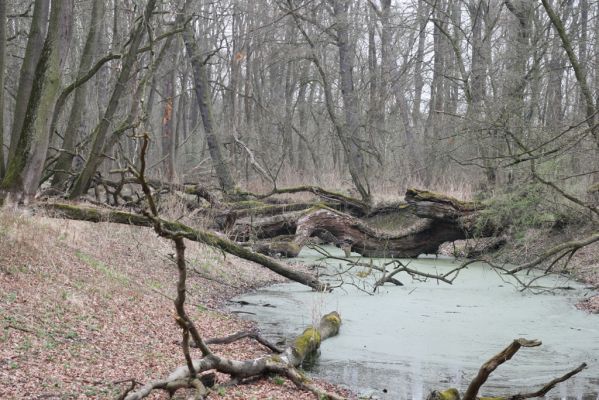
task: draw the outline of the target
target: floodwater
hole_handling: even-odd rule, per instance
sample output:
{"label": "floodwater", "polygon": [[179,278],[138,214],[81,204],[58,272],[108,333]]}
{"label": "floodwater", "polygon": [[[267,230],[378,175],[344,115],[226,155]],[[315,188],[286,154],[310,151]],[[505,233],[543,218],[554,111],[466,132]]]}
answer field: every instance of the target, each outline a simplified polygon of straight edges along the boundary
{"label": "floodwater", "polygon": [[[538,390],[544,384],[585,362],[590,366],[570,380],[560,384],[549,393],[546,398],[599,400],[599,315],[589,315],[574,308],[575,301],[592,293],[572,281],[564,282],[564,278],[542,278],[539,282],[546,286],[574,286],[575,290],[560,290],[542,294],[522,293],[493,270],[480,264],[473,264],[469,269],[463,270],[452,285],[429,280],[425,282],[416,281],[403,273],[395,276],[406,286],[385,285],[373,296],[350,286],[330,293],[315,293],[296,283],[274,285],[238,298],[251,304],[232,308],[245,317],[256,321],[264,334],[272,340],[289,339],[320,318],[322,314],[335,310],[339,312],[343,321],[339,336],[323,341],[320,357],[309,370],[314,375],[348,387],[362,395],[380,399],[422,399],[433,389],[457,387],[462,394],[482,363],[501,350],[515,338],[540,339],[544,345],[533,348],[523,348],[509,361],[495,370],[478,395],[503,396]],[[404,261],[412,268],[440,275],[459,265],[451,259],[421,258]],[[304,249],[298,259],[311,265],[320,256],[314,250]],[[341,255],[335,248],[327,248],[334,254]],[[340,261],[331,261],[332,268],[336,268]]]}

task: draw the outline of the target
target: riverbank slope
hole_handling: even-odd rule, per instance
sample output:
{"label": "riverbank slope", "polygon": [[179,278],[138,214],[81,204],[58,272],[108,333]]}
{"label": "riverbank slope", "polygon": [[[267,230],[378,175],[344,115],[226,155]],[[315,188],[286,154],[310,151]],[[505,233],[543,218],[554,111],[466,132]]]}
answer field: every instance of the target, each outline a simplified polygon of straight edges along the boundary
{"label": "riverbank slope", "polygon": [[[172,299],[176,289],[176,270],[171,243],[158,237],[151,229],[105,223],[96,224],[33,216],[17,211],[0,211],[0,399],[67,398],[115,398],[130,386],[132,380],[143,383],[166,376],[184,361],[179,343],[182,334],[175,323]],[[252,324],[225,311],[226,301],[236,295],[283,279],[264,268],[199,244],[186,242],[189,268],[187,310],[205,338],[220,337],[251,328]],[[273,377],[238,386],[220,387],[208,398],[229,399],[313,399],[314,395],[299,390],[285,379]],[[220,354],[239,360],[266,354],[266,349],[253,341],[246,339],[230,345],[213,347]],[[150,398],[169,398],[165,393]],[[328,384],[319,382],[330,390],[335,390]]]}

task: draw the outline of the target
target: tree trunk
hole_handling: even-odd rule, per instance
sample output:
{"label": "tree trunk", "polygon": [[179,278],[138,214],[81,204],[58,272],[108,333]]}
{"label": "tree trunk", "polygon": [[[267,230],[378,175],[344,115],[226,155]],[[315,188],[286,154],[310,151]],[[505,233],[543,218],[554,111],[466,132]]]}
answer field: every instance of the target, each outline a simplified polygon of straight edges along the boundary
{"label": "tree trunk", "polygon": [[50,0],[35,0],[32,20],[25,53],[25,57],[21,66],[13,119],[12,127],[10,133],[10,144],[7,162],[10,162],[16,152],[19,139],[26,115],[29,99],[32,89],[37,66],[42,50],[47,30],[49,6]]}
{"label": "tree trunk", "polygon": [[[174,129],[174,117],[176,68],[173,67],[171,70],[164,75],[164,105],[162,121],[162,152],[164,177],[169,182],[175,182],[175,173],[174,150],[175,146]],[[174,57],[174,53],[170,52],[171,56]]]}
{"label": "tree trunk", "polygon": [[[66,128],[63,134],[63,141],[61,151],[54,166],[55,173],[52,183],[52,187],[57,188],[63,188],[66,181],[70,175],[72,160],[76,153],[75,144],[80,128],[85,109],[89,85],[84,84],[77,87],[74,94],[73,103]],[[85,73],[89,71],[99,46],[102,22],[105,12],[105,1],[95,1],[93,5],[90,23],[90,27],[80,61],[77,78],[80,79]]]}
{"label": "tree trunk", "polygon": [[188,56],[193,69],[194,81],[194,86],[200,113],[201,114],[208,148],[218,180],[222,190],[226,193],[232,194],[235,189],[235,184],[228,166],[224,158],[221,144],[215,130],[211,94],[204,59],[190,26],[183,32],[183,38]]}
{"label": "tree trunk", "polygon": [[[477,219],[481,206],[475,203],[461,201],[445,195],[413,189],[409,189],[405,197],[413,214],[422,219],[398,232],[387,232],[376,229],[362,220],[347,214],[328,208],[313,209],[280,215],[275,218],[266,219],[252,230],[253,234],[263,237],[293,234],[292,240],[275,239],[270,243],[261,242],[257,247],[258,251],[268,254],[279,254],[286,257],[295,257],[311,236],[316,236],[339,247],[356,252],[367,257],[415,257],[421,254],[435,254],[442,243],[464,239],[476,233],[483,236],[497,234],[502,228]],[[389,210],[380,210],[387,213],[400,213],[406,210],[405,206],[395,205]],[[251,236],[239,226],[239,237]]]}
{"label": "tree trunk", "polygon": [[428,3],[424,0],[419,0],[418,3],[417,13],[418,19],[418,44],[415,63],[414,66],[414,96],[412,114],[413,125],[418,127],[422,125],[421,116],[421,102],[424,83],[422,72],[424,61],[424,55],[426,36],[426,27],[428,20]]}
{"label": "tree trunk", "polygon": [[341,90],[345,117],[344,135],[340,139],[344,147],[347,158],[348,168],[353,182],[363,201],[368,203],[372,200],[367,175],[367,166],[364,159],[363,142],[360,136],[360,122],[358,98],[354,84],[353,72],[355,59],[354,50],[354,43],[350,43],[348,12],[350,0],[334,0],[333,5],[333,10],[336,21],[335,27],[339,57],[339,69]]}
{"label": "tree trunk", "polygon": [[87,192],[90,187],[93,177],[104,158],[108,133],[111,123],[120,103],[121,99],[125,93],[132,73],[134,64],[137,58],[137,52],[141,44],[146,28],[155,6],[157,0],[148,0],[142,19],[137,24],[134,29],[128,42],[129,48],[126,54],[122,59],[120,71],[117,78],[116,83],[105,111],[100,121],[92,133],[92,141],[91,150],[83,169],[77,177],[69,194],[69,198],[75,198]]}
{"label": "tree trunk", "polygon": [[5,175],[4,148],[4,93],[6,57],[6,26],[7,20],[6,5],[6,1],[2,1],[0,5],[0,183]]}
{"label": "tree trunk", "polygon": [[34,81],[22,129],[14,154],[9,163],[6,175],[1,184],[0,188],[14,195],[13,201],[27,201],[35,195],[43,170],[49,143],[52,112],[55,105],[60,84],[62,66],[66,58],[66,51],[69,47],[71,22],[73,9],[72,0],[53,0],[48,32],[35,74]]}

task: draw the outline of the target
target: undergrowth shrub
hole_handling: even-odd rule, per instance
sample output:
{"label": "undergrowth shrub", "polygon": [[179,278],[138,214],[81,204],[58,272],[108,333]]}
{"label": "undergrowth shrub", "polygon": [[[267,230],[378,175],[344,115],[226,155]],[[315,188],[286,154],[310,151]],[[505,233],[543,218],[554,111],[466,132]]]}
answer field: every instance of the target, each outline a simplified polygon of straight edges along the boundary
{"label": "undergrowth shrub", "polygon": [[486,208],[480,212],[480,216],[477,220],[477,227],[480,232],[486,226],[496,226],[500,230],[505,230],[517,239],[522,238],[527,230],[538,228],[560,228],[567,225],[584,222],[584,213],[579,209],[573,206],[564,198],[557,194],[553,193],[551,189],[540,183],[531,183],[517,187],[512,190],[498,193],[490,199],[485,201]]}

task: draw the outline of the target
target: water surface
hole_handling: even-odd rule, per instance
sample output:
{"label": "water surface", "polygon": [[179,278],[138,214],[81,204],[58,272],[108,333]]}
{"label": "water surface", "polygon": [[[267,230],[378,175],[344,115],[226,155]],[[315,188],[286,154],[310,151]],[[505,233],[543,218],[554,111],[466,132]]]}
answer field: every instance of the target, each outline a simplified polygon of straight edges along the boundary
{"label": "water surface", "polygon": [[[497,369],[483,388],[481,395],[496,396],[536,390],[543,384],[585,362],[590,366],[571,380],[557,386],[547,398],[599,399],[599,315],[589,315],[574,308],[575,302],[589,293],[581,286],[560,278],[543,279],[540,283],[547,286],[577,286],[576,290],[560,291],[544,294],[521,293],[491,269],[483,265],[475,264],[467,270],[462,271],[452,286],[434,281],[420,282],[402,274],[396,277],[406,285],[401,287],[386,285],[375,295],[369,295],[351,287],[329,293],[315,293],[296,283],[275,285],[238,298],[252,304],[235,308],[257,322],[266,336],[274,340],[293,337],[325,313],[335,310],[341,314],[343,323],[340,334],[324,342],[321,348],[321,356],[311,370],[315,375],[349,387],[362,394],[372,394],[381,399],[422,399],[432,389],[459,388],[462,393],[482,363],[502,349],[515,338],[539,339],[544,343],[541,347],[521,349],[512,360]],[[443,273],[456,267],[457,263],[449,259],[422,258],[415,260],[404,260],[413,268],[429,272]],[[314,250],[304,249],[298,259],[312,264],[319,256]],[[340,262],[332,261],[334,269]]]}

